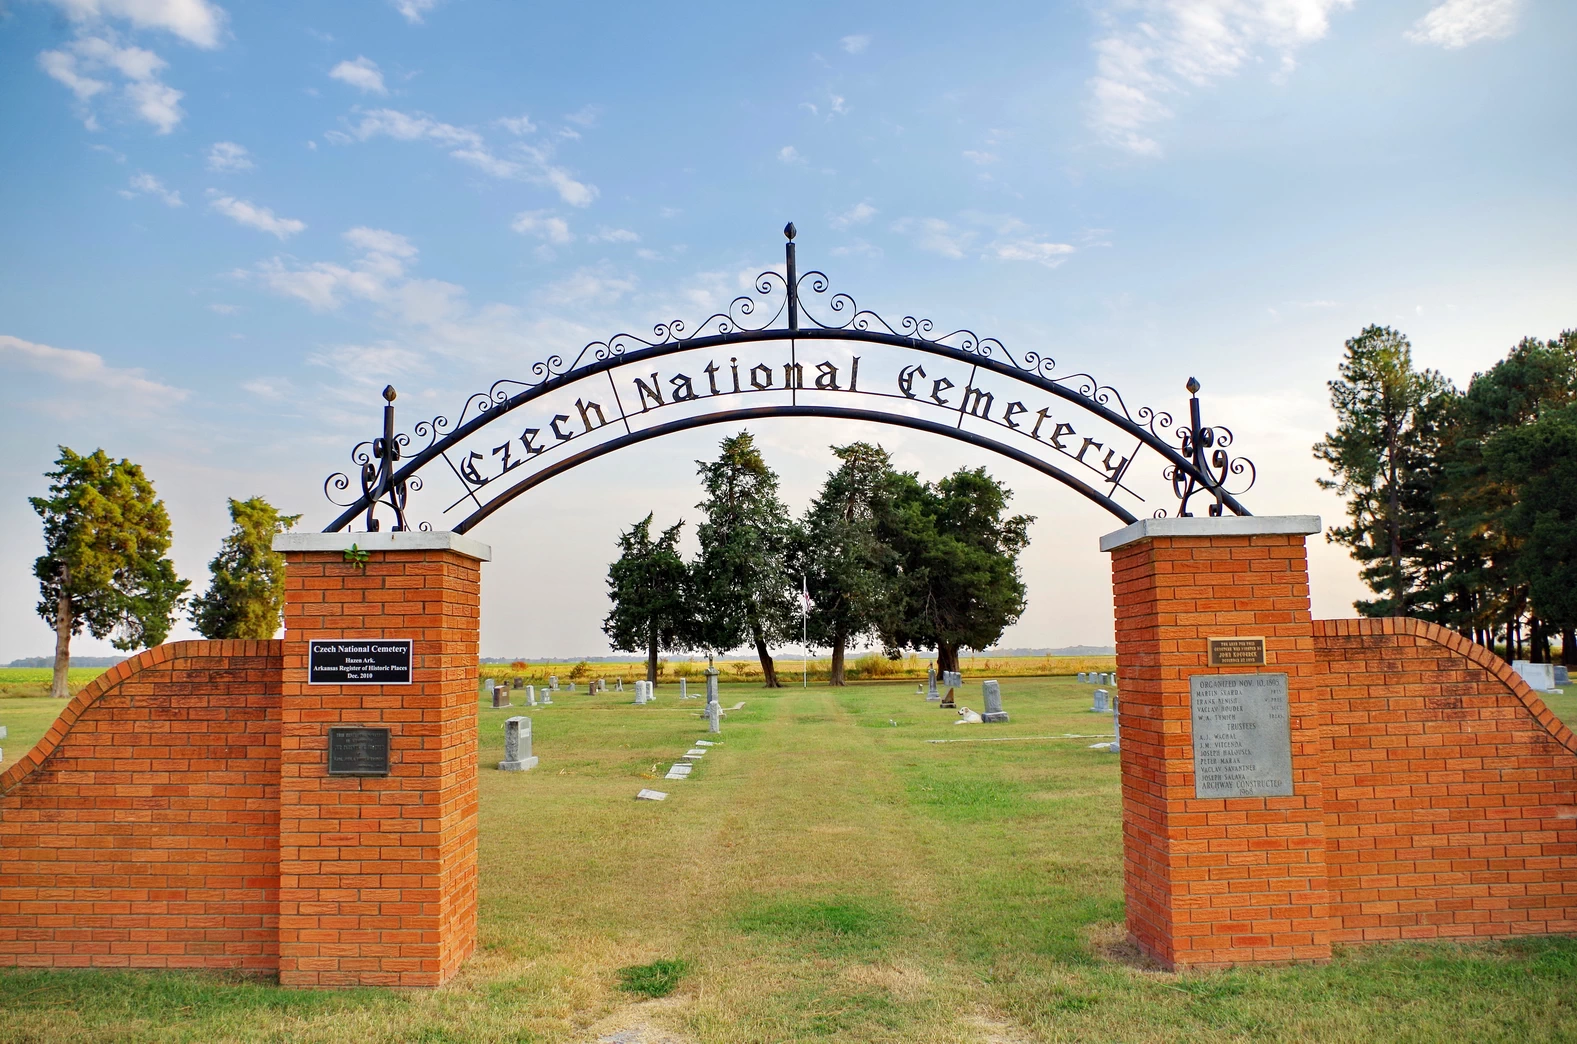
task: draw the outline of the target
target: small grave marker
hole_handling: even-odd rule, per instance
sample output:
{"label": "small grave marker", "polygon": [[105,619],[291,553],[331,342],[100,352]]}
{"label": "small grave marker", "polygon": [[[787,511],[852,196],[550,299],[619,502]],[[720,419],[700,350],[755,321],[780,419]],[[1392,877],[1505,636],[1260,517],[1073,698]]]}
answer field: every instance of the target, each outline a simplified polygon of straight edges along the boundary
{"label": "small grave marker", "polygon": [[662,801],[666,799],[668,793],[642,788],[636,796],[638,800]]}

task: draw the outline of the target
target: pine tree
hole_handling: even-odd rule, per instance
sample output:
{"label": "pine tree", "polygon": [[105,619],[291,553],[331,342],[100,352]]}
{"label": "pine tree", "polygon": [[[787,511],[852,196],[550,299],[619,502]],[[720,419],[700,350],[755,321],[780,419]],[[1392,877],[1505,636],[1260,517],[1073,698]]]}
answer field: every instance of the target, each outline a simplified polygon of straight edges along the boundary
{"label": "pine tree", "polygon": [[794,634],[798,584],[791,581],[787,557],[795,538],[793,522],[778,495],[778,477],[765,463],[749,432],[743,432],[722,441],[717,461],[696,461],[706,498],[698,505],[707,518],[696,530],[701,550],[690,574],[696,602],[691,644],[718,653],[749,642],[757,651],[767,688],[780,687],[769,646]]}
{"label": "pine tree", "polygon": [[691,627],[687,596],[688,572],[678,548],[683,521],[663,531],[655,541],[651,537],[652,514],[619,536],[620,558],[610,565],[607,582],[613,607],[603,622],[603,630],[616,650],[647,653],[647,681],[657,681],[659,652],[679,648]]}
{"label": "pine tree", "polygon": [[302,516],[284,516],[264,498],[254,497],[242,502],[231,498],[228,503],[233,528],[210,565],[212,577],[208,591],[193,601],[190,616],[196,629],[207,639],[271,640],[281,626],[285,587],[285,557],[272,549],[273,536],[290,530]]}
{"label": "pine tree", "polygon": [[163,643],[190,583],[179,579],[167,554],[171,541],[169,515],[140,467],[126,460],[112,461],[100,448],[85,457],[61,445],[56,470],[45,474],[51,481],[48,496],[28,498],[43,520],[46,552],[34,562],[42,597],[36,610],[57,632],[51,696],[68,697],[69,640],[84,629],[97,638],[109,638],[116,648],[129,651]]}

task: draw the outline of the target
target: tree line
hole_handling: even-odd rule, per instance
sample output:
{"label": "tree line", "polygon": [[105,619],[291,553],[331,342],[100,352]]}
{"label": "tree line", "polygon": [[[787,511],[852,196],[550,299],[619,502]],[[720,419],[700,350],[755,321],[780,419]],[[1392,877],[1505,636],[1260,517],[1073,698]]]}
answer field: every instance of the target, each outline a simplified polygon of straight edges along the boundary
{"label": "tree line", "polygon": [[272,537],[293,527],[301,515],[283,515],[262,497],[228,501],[233,528],[210,565],[211,581],[206,593],[188,598],[189,581],[178,577],[168,553],[173,538],[167,510],[141,467],[126,459],[114,460],[101,449],[83,456],[62,445],[46,496],[28,498],[43,522],[45,553],[35,560],[34,572],[40,583],[39,615],[54,628],[56,639],[51,696],[69,697],[70,639],[84,631],[127,652],[162,644],[180,613],[186,612],[196,630],[206,638],[269,639],[279,630],[284,596],[284,556],[272,550]]}
{"label": "tree line", "polygon": [[1013,493],[981,469],[962,469],[934,483],[895,469],[882,446],[863,442],[831,447],[839,462],[802,516],[796,518],[780,500],[777,474],[768,466],[748,431],[723,439],[717,459],[697,462],[702,494],[695,558],[687,562],[679,549],[683,520],[654,535],[651,514],[618,537],[619,558],[610,565],[607,579],[612,607],[602,626],[615,650],[647,653],[647,677],[656,680],[659,653],[692,650],[714,655],[746,645],[755,648],[768,688],[780,685],[770,647],[802,639],[831,651],[831,685],[845,684],[845,655],[849,646],[876,640],[893,659],[907,649],[935,649],[939,670],[957,670],[959,648],[985,649],[1021,616],[1026,597],[1017,559],[1028,543],[1029,516],[1006,514]]}
{"label": "tree line", "polygon": [[1328,382],[1338,427],[1314,447],[1315,456],[1329,465],[1333,478],[1318,481],[1347,499],[1348,524],[1332,530],[1329,539],[1349,547],[1375,597],[1354,603],[1365,616],[1411,616],[1437,622],[1489,647],[1502,646],[1507,657],[1549,662],[1557,639],[1564,663],[1577,666],[1577,329],[1550,340],[1524,338],[1503,358],[1460,389],[1438,371],[1414,367],[1409,339],[1389,326],[1369,326],[1348,342],[1337,380]]}

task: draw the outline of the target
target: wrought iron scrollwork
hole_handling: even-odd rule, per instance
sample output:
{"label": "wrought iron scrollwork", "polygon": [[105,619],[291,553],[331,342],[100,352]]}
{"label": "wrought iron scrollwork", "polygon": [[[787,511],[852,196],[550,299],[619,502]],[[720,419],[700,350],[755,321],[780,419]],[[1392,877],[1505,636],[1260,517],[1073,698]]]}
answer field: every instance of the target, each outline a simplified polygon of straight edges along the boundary
{"label": "wrought iron scrollwork", "polygon": [[[1238,497],[1251,489],[1257,479],[1257,470],[1252,461],[1244,457],[1234,457],[1229,451],[1234,441],[1234,433],[1225,426],[1207,426],[1202,423],[1198,393],[1201,387],[1197,379],[1190,377],[1186,386],[1190,394],[1190,426],[1176,428],[1182,455],[1193,463],[1198,475],[1187,472],[1173,464],[1168,464],[1163,471],[1164,477],[1171,481],[1175,495],[1180,499],[1176,517],[1191,517],[1190,500],[1201,492],[1213,497],[1207,513],[1214,518],[1224,514],[1224,496]],[[1228,488],[1240,484],[1230,481],[1245,475],[1248,480],[1237,488]]]}
{"label": "wrought iron scrollwork", "polygon": [[[902,347],[910,346],[1023,374],[1029,380],[1052,386],[1064,398],[1083,402],[1091,412],[1116,421],[1168,459],[1162,472],[1178,499],[1177,516],[1190,516],[1192,499],[1202,494],[1211,500],[1209,514],[1245,510],[1232,499],[1253,487],[1257,475],[1252,461],[1230,453],[1234,437],[1230,429],[1200,423],[1197,380],[1189,379],[1191,423],[1175,428],[1172,414],[1143,405],[1131,410],[1118,389],[1087,372],[1059,373],[1055,358],[1032,349],[1016,353],[999,340],[962,327],[943,334],[930,318],[906,314],[894,322],[859,304],[851,294],[834,289],[830,277],[820,270],[798,271],[792,223],[785,227],[785,265],[758,273],[747,291],[695,325],[676,318],[654,324],[648,336],[625,332],[585,344],[572,358],[556,352],[530,366],[528,376],[502,379],[467,397],[458,416],[435,415],[416,424],[409,435],[393,433],[393,388],[386,389],[384,436],[355,446],[351,455],[358,479],[337,472],[324,481],[325,496],[339,507],[353,509],[366,505],[368,530],[378,529],[377,507],[391,510],[396,530],[409,527],[405,515],[408,494],[422,488],[419,475],[398,479],[395,464],[404,457],[431,457],[489,413],[508,411],[548,383],[574,378],[577,371],[595,366],[604,369],[633,351],[680,351],[709,339],[790,340],[806,331],[841,332]],[[359,484],[361,496],[346,503],[335,497]],[[349,513],[335,525],[348,524]]]}

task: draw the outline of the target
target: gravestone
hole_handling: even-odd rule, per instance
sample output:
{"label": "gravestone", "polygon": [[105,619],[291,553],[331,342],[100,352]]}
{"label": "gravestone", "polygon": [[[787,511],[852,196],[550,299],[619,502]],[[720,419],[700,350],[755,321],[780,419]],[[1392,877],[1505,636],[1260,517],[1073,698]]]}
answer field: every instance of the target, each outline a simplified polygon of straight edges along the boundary
{"label": "gravestone", "polygon": [[635,704],[644,706],[647,702],[647,682],[637,679],[635,693]]}
{"label": "gravestone", "polygon": [[[526,706],[531,707],[535,707],[537,703],[534,687],[529,686],[525,688]],[[542,698],[547,699],[545,690]]]}
{"label": "gravestone", "polygon": [[680,762],[672,765],[665,776],[666,779],[674,780],[688,778],[692,769],[692,765],[688,762]]}
{"label": "gravestone", "polygon": [[1093,704],[1090,711],[1097,713],[1105,713],[1110,711],[1108,700],[1109,694],[1107,690],[1103,688],[1096,688],[1093,694]]}
{"label": "gravestone", "polygon": [[616,691],[623,692],[624,688],[622,677],[616,681]]}
{"label": "gravestone", "polygon": [[926,699],[929,701],[940,700],[941,697],[937,685],[937,674],[934,666],[927,669],[927,677]]}
{"label": "gravestone", "polygon": [[718,679],[720,672],[714,667],[709,666],[705,672],[706,680],[706,696],[708,703],[716,703],[718,700]]}
{"label": "gravestone", "polygon": [[714,741],[706,740],[695,740],[695,746],[700,747],[709,747],[717,745]]}
{"label": "gravestone", "polygon": [[559,678],[555,675],[550,675],[548,681],[549,685],[548,686],[550,690],[555,691],[559,690]]}
{"label": "gravestone", "polygon": [[543,690],[538,704],[545,706],[553,703],[550,692],[546,690]]}
{"label": "gravestone", "polygon": [[573,681],[569,681],[567,687],[567,691],[572,692],[576,692],[576,683]]}
{"label": "gravestone", "polygon": [[1113,718],[1114,732],[1114,739],[1109,750],[1116,751],[1120,750],[1120,719],[1118,713],[1118,698],[1114,695],[1111,700],[1111,710]]}
{"label": "gravestone", "polygon": [[504,708],[509,706],[508,697],[508,690],[502,686],[495,686],[492,690],[492,707],[495,709]]}
{"label": "gravestone", "polygon": [[[1555,684],[1559,686],[1570,685],[1570,675],[1568,667],[1563,665],[1555,665]],[[3,735],[3,731],[0,731],[0,735]]]}
{"label": "gravestone", "polygon": [[1555,687],[1555,676],[1554,665],[1546,663],[1533,663],[1522,660],[1515,660],[1512,665],[1515,671],[1532,690],[1539,691],[1549,691]]}
{"label": "gravestone", "polygon": [[524,685],[523,678],[517,676],[510,679],[509,686],[512,690],[521,688]]}
{"label": "gravestone", "polygon": [[640,800],[662,801],[666,799],[667,793],[644,788],[638,792],[636,798]]}
{"label": "gravestone", "polygon": [[1088,676],[1086,672],[1079,672],[1077,678],[1079,683],[1087,683]]}
{"label": "gravestone", "polygon": [[682,677],[679,680],[679,694],[681,699],[688,699],[687,684],[687,679]]}
{"label": "gravestone", "polygon": [[486,678],[483,683],[483,692],[490,692],[492,691],[496,684],[495,680],[492,678]]}
{"label": "gravestone", "polygon": [[983,722],[1005,722],[1009,720],[1009,715],[1002,708],[999,682],[995,680],[988,680],[982,682],[982,690],[984,710],[981,716]]}
{"label": "gravestone", "polygon": [[532,754],[531,718],[522,716],[514,716],[504,722],[505,738],[505,760],[498,764],[499,771],[526,771],[536,766],[540,760]]}
{"label": "gravestone", "polygon": [[721,709],[719,704],[715,699],[708,702],[707,707],[708,729],[709,733],[716,734],[721,732],[720,722],[721,716]]}
{"label": "gravestone", "polygon": [[956,708],[955,693],[955,689],[950,685],[941,699],[938,707],[947,708]]}

